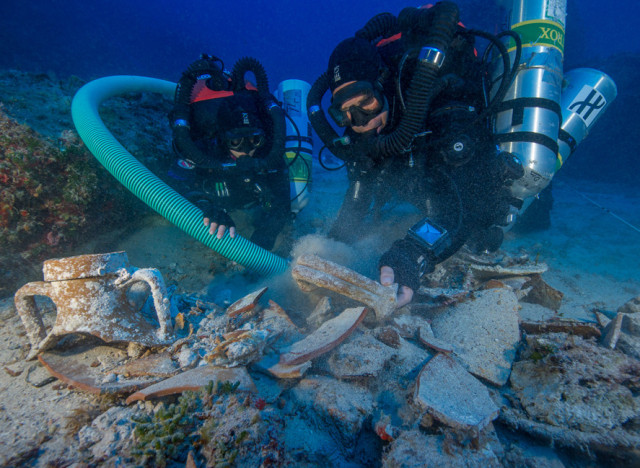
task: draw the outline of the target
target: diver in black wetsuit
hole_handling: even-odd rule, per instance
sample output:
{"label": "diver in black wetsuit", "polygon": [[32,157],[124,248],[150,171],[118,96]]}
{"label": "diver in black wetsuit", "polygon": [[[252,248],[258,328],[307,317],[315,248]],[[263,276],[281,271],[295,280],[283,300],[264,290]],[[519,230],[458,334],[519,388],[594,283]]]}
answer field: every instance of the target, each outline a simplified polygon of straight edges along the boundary
{"label": "diver in black wetsuit", "polygon": [[[216,57],[203,56],[184,72],[176,91],[175,105],[170,117],[174,134],[173,141],[177,159],[169,171],[171,185],[203,211],[203,223],[209,227],[210,234],[222,238],[227,230],[233,239],[236,228],[232,216],[234,210],[251,210],[254,230],[250,240],[265,249],[272,250],[278,235],[291,219],[288,171],[283,158],[285,137],[284,113],[269,93],[266,73],[257,60],[249,58],[238,60],[231,74],[225,71],[222,62]],[[245,81],[244,76],[249,70],[257,79],[257,88]]]}
{"label": "diver in black wetsuit", "polygon": [[[422,275],[453,254],[466,242],[474,242],[480,250],[496,249],[502,241],[502,230],[496,225],[504,222],[512,199],[507,188],[510,181],[522,176],[522,168],[511,154],[497,152],[487,120],[492,103],[485,102],[482,84],[483,68],[474,51],[474,38],[459,23],[457,6],[450,2],[441,2],[428,9],[405,8],[397,18],[390,14],[377,15],[353,37],[340,43],[331,55],[327,72],[316,81],[307,100],[310,119],[316,131],[332,152],[346,162],[350,184],[338,217],[330,231],[330,237],[349,242],[359,233],[357,227],[368,214],[374,214],[394,195],[412,203],[422,211],[426,217],[409,231],[405,238],[395,242],[380,260],[381,282],[385,284],[400,283],[399,306],[410,301]],[[329,124],[320,106],[321,98],[327,88],[332,92],[332,102],[328,112],[337,125],[348,128],[340,138]]]}

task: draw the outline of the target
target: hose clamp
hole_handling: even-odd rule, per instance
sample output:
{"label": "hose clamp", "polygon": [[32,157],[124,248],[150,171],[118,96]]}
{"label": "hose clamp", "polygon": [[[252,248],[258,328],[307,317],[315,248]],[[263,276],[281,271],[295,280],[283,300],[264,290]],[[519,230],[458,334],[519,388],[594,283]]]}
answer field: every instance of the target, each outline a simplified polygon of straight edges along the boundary
{"label": "hose clamp", "polygon": [[437,48],[431,47],[423,47],[420,52],[418,58],[422,63],[426,63],[434,65],[438,68],[441,68],[445,58],[445,53]]}

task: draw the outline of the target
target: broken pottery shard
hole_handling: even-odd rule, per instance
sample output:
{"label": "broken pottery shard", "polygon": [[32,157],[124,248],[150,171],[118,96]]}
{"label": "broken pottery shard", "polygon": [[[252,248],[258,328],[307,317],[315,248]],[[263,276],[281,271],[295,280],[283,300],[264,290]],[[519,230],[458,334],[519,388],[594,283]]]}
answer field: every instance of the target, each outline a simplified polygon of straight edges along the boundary
{"label": "broken pottery shard", "polygon": [[442,340],[437,339],[434,335],[432,331],[430,326],[427,327],[420,327],[418,334],[419,341],[427,347],[439,352],[444,353],[450,353],[453,351],[453,347],[448,343]]}
{"label": "broken pottery shard", "polygon": [[499,415],[499,410],[491,398],[487,389],[482,383],[472,376],[453,359],[443,354],[438,354],[425,365],[420,373],[415,391],[414,400],[423,407],[434,417],[448,426],[458,429],[479,431]]}
{"label": "broken pottery shard", "polygon": [[331,302],[329,296],[323,296],[318,302],[310,315],[306,319],[307,324],[315,328],[319,327],[322,323],[329,319],[331,315]]}
{"label": "broken pottery shard", "polygon": [[487,265],[471,264],[469,266],[475,278],[480,279],[503,278],[501,277],[520,276],[534,274],[541,274],[547,271],[549,267],[543,263],[532,264],[532,263],[521,265],[515,265],[506,267],[498,265]]}
{"label": "broken pottery shard", "polygon": [[129,404],[135,401],[144,401],[151,398],[156,398],[169,395],[178,394],[188,390],[195,391],[211,382],[227,382],[235,383],[239,382],[238,390],[243,391],[256,392],[257,390],[251,378],[245,368],[225,368],[206,365],[185,372],[148,387],[138,392],[131,395],[127,398],[126,403]]}
{"label": "broken pottery shard", "polygon": [[272,375],[277,378],[282,379],[286,379],[301,378],[311,366],[311,361],[306,361],[301,364],[295,365],[285,365],[277,363],[266,370]]}
{"label": "broken pottery shard", "polygon": [[616,346],[621,334],[622,330],[622,325],[626,315],[622,313],[618,313],[614,319],[604,328],[602,335],[601,344],[606,347],[613,350]]}
{"label": "broken pottery shard", "polygon": [[276,335],[291,336],[300,335],[299,329],[293,322],[288,315],[285,310],[281,308],[278,304],[271,300],[269,300],[269,307],[262,312],[260,327],[267,329],[273,334]]}
{"label": "broken pottery shard", "polygon": [[464,289],[450,288],[429,288],[425,286],[421,286],[418,290],[418,294],[422,296],[426,296],[433,299],[442,297],[453,298],[463,297],[469,294],[469,290]]}
{"label": "broken pottery shard", "polygon": [[535,334],[558,333],[562,332],[580,336],[584,338],[601,337],[601,332],[595,324],[581,322],[570,320],[552,320],[554,321],[538,322],[524,321],[520,323],[520,328],[528,334]]}
{"label": "broken pottery shard", "polygon": [[124,358],[124,353],[118,354],[119,350],[104,346],[99,346],[90,349],[84,348],[80,351],[76,349],[73,353],[67,352],[46,352],[38,356],[38,359],[50,374],[71,386],[80,390],[98,395],[118,395],[132,392],[157,382],[162,379],[158,377],[149,377],[145,379],[128,379],[120,381],[116,379],[108,379],[107,375],[116,376],[110,371],[105,371],[97,367],[92,367],[89,363],[96,361],[97,356],[101,357],[104,362],[104,356],[111,356],[114,361]]}
{"label": "broken pottery shard", "polygon": [[362,321],[367,313],[367,309],[363,307],[349,308],[336,317],[326,322],[318,329],[310,335],[292,345],[288,348],[286,353],[282,354],[280,358],[280,363],[286,365],[292,365],[299,364],[312,359],[336,347],[352,333]]}
{"label": "broken pottery shard", "polygon": [[257,302],[261,297],[267,290],[269,288],[265,287],[248,295],[238,300],[232,304],[227,308],[226,314],[230,317],[234,317],[246,311],[254,308]]}
{"label": "broken pottery shard", "polygon": [[516,347],[520,340],[518,306],[515,294],[508,289],[491,289],[476,292],[473,300],[452,306],[432,320],[431,327],[436,338],[451,344],[456,355],[469,372],[498,386],[504,385],[508,379],[512,363],[515,357]]}
{"label": "broken pottery shard", "polygon": [[429,322],[421,317],[414,315],[403,314],[405,315],[398,315],[393,317],[392,323],[403,338],[413,339],[417,337],[419,329],[424,328],[431,330]]}
{"label": "broken pottery shard", "polygon": [[341,265],[322,259],[318,256],[305,254],[297,258],[297,264],[292,270],[292,276],[297,282],[311,284],[325,288],[360,302],[374,309],[379,320],[392,314],[396,307],[397,285],[385,286]]}
{"label": "broken pottery shard", "polygon": [[111,370],[113,373],[132,377],[151,376],[167,378],[173,375],[179,371],[169,354],[160,354],[156,355],[151,355],[144,358],[134,360],[127,363],[116,367]]}
{"label": "broken pottery shard", "polygon": [[555,289],[542,280],[541,275],[532,275],[529,281],[523,285],[523,289],[529,289],[529,291],[522,299],[524,302],[535,303],[556,311],[560,308],[563,296],[563,293]]}

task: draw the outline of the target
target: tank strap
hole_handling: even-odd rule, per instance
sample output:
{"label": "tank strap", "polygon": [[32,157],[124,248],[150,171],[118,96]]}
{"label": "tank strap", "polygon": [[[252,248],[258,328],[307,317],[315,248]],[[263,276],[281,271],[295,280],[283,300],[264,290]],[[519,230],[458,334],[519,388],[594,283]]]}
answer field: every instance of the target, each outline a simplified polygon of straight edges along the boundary
{"label": "tank strap", "polygon": [[552,100],[543,98],[515,98],[517,99],[508,100],[498,104],[495,112],[501,112],[507,110],[513,110],[512,121],[511,126],[522,125],[524,118],[524,108],[543,108],[551,111],[558,115],[560,126],[562,123],[562,113],[560,105],[556,102]]}
{"label": "tank strap", "polygon": [[286,141],[293,141],[297,142],[299,141],[311,144],[313,144],[313,142],[312,138],[308,137],[300,136],[301,137],[295,136],[287,136],[286,139]]}
{"label": "tank strap", "polygon": [[569,146],[570,152],[570,154],[573,154],[577,146],[577,143],[574,137],[573,137],[566,131],[562,129],[560,129],[559,134],[559,140],[565,143]]}
{"label": "tank strap", "polygon": [[531,142],[540,144],[550,149],[553,153],[557,155],[559,149],[557,141],[545,135],[533,132],[509,132],[511,133],[495,134],[494,137],[496,143],[523,142]]}

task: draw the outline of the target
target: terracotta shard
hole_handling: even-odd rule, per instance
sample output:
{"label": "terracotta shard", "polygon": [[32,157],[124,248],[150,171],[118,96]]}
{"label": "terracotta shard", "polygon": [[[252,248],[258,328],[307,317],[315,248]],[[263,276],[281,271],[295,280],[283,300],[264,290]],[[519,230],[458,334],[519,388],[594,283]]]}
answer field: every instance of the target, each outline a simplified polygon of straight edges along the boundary
{"label": "terracotta shard", "polygon": [[418,334],[419,341],[425,346],[429,348],[439,352],[448,354],[453,352],[453,346],[445,341],[439,339],[435,337],[430,327],[420,327]]}
{"label": "terracotta shard", "polygon": [[280,360],[281,364],[290,366],[303,363],[331,350],[337,346],[349,336],[357,327],[362,321],[367,313],[367,309],[363,307],[347,309],[336,317],[326,322],[319,328],[310,335],[290,346],[285,353],[281,355]]}
{"label": "terracotta shard", "polygon": [[267,290],[269,288],[265,287],[248,295],[238,300],[232,304],[228,307],[226,312],[229,317],[234,317],[254,308],[257,302]]}
{"label": "terracotta shard", "polygon": [[524,289],[530,288],[530,291],[521,299],[525,302],[527,302],[541,305],[555,311],[559,310],[563,297],[563,293],[557,290],[544,282],[540,275],[532,275],[529,281],[525,283],[522,287]]}
{"label": "terracotta shard", "polygon": [[382,319],[392,314],[396,310],[397,285],[384,286],[352,270],[314,255],[306,254],[298,257],[296,266],[292,270],[292,275],[298,284],[311,284],[328,289],[362,303],[373,309],[378,320]]}
{"label": "terracotta shard", "polygon": [[257,392],[255,385],[248,373],[244,367],[230,368],[225,368],[207,365],[199,367],[185,372],[148,387],[129,396],[126,401],[127,404],[137,401],[144,401],[151,398],[156,398],[181,393],[188,390],[194,391],[206,385],[211,381],[218,381],[223,382],[228,381],[233,383],[240,382],[238,390],[242,391]]}
{"label": "terracotta shard", "polygon": [[301,378],[311,366],[311,361],[307,361],[297,365],[285,365],[278,363],[266,369],[269,373],[275,377],[280,379],[284,379]]}
{"label": "terracotta shard", "polygon": [[472,264],[469,266],[475,278],[484,280],[515,276],[520,276],[545,273],[548,269],[548,266],[543,263],[530,263],[522,265],[505,266],[497,265],[488,265]]}
{"label": "terracotta shard", "polygon": [[73,354],[67,353],[46,352],[38,356],[38,359],[50,374],[71,386],[83,391],[99,395],[118,395],[130,393],[160,381],[159,377],[151,377],[139,379],[133,379],[106,381],[107,372],[91,366],[93,354],[104,355],[113,352],[114,348],[101,346]]}
{"label": "terracotta shard", "polygon": [[134,360],[112,369],[112,373],[123,375],[130,377],[137,377],[150,376],[166,378],[176,374],[179,370],[171,358],[170,354],[153,354],[143,358]]}
{"label": "terracotta shard", "polygon": [[263,311],[263,320],[269,320],[276,317],[282,320],[289,326],[297,330],[298,327],[295,325],[286,312],[286,311],[275,302],[269,299],[269,308]]}
{"label": "terracotta shard", "polygon": [[565,320],[561,321],[539,322],[520,322],[520,328],[527,333],[533,335],[537,334],[554,333],[562,332],[580,336],[584,338],[589,338],[594,337],[598,338],[601,336],[601,332],[595,324],[580,322],[569,320]]}
{"label": "terracotta shard", "polygon": [[306,319],[307,324],[316,328],[320,326],[324,322],[331,317],[331,299],[327,296],[323,296],[318,302],[310,315]]}

